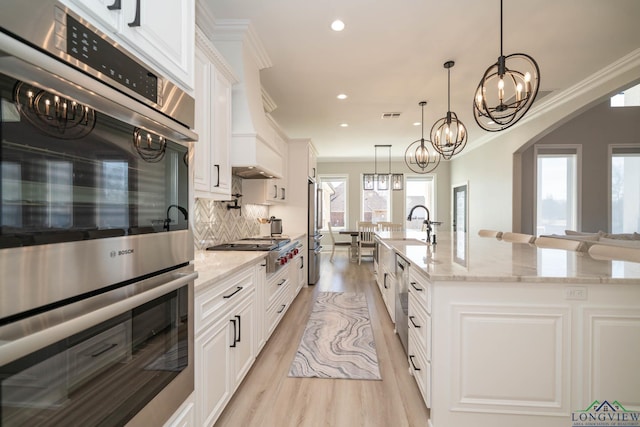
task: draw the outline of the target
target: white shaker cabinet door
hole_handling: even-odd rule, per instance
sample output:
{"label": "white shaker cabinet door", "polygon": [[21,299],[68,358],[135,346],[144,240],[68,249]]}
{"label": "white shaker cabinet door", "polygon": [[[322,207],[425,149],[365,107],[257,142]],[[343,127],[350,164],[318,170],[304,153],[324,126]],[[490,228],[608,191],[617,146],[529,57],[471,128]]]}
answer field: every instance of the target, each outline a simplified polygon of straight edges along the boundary
{"label": "white shaker cabinet door", "polygon": [[199,139],[194,145],[194,189],[197,193],[202,192],[205,196],[210,190],[212,185],[211,180],[212,173],[211,154],[212,141],[211,140],[211,130],[212,114],[210,98],[211,89],[211,83],[210,74],[211,64],[200,50],[196,48],[195,57],[194,68],[196,96],[195,97],[195,131],[198,133]]}
{"label": "white shaker cabinet door", "polygon": [[212,76],[214,83],[212,106],[214,111],[214,129],[212,129],[213,139],[213,143],[212,160],[214,167],[215,176],[212,177],[213,192],[227,196],[231,193],[230,143],[231,135],[231,85],[225,77],[213,67],[212,72]]}
{"label": "white shaker cabinet door", "polygon": [[195,382],[197,417],[198,425],[213,425],[233,392],[233,380],[231,376],[232,360],[232,354],[229,347],[233,344],[233,332],[229,325],[229,319],[225,317],[195,340]]}
{"label": "white shaker cabinet door", "polygon": [[120,30],[122,36],[126,40],[149,60],[157,64],[174,79],[182,83],[185,88],[189,90],[193,88],[193,66],[195,23],[195,0],[122,0],[122,18]]}
{"label": "white shaker cabinet door", "polygon": [[72,9],[82,13],[94,19],[96,24],[103,26],[102,30],[109,32],[115,32],[119,31],[121,16],[122,0],[62,0]]}
{"label": "white shaker cabinet door", "polygon": [[205,51],[198,46],[195,53],[195,130],[199,136],[199,140],[195,143],[194,156],[195,165],[194,170],[194,188],[196,197],[218,200],[229,200],[231,196],[231,173],[229,144],[231,137],[231,83],[218,71]]}

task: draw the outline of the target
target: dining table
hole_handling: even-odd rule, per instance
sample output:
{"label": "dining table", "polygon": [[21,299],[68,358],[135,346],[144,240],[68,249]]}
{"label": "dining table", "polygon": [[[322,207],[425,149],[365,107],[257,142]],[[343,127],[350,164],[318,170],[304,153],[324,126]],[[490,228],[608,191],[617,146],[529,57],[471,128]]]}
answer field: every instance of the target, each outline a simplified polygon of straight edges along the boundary
{"label": "dining table", "polygon": [[340,230],[338,234],[345,235],[351,235],[350,260],[352,262],[358,262],[358,242],[359,230]]}

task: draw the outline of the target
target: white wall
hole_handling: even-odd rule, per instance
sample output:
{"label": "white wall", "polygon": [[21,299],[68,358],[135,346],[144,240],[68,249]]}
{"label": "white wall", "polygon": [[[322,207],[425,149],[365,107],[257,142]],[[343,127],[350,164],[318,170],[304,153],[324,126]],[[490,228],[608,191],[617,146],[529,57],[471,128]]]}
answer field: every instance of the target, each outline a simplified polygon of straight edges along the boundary
{"label": "white wall", "polygon": [[[519,155],[514,162],[514,155],[522,147],[537,141],[572,118],[620,90],[637,82],[640,78],[640,48],[605,69],[593,75],[571,88],[538,101],[522,120],[517,125],[502,132],[487,134],[479,140],[469,142],[466,150],[452,160],[450,182],[454,184],[469,182],[469,232],[475,234],[480,228],[520,231],[521,203],[519,191],[514,192],[514,188],[520,188],[520,170]],[[544,84],[544,70],[542,70],[543,82]]]}
{"label": "white wall", "polygon": [[[335,174],[348,175],[348,211],[350,228],[356,228],[356,222],[361,218],[361,195],[362,181],[361,174],[374,172],[373,161],[363,162],[323,162],[319,158],[318,171],[319,175]],[[449,230],[451,225],[450,203],[451,197],[451,185],[449,179],[449,162],[442,161],[434,172],[436,187],[436,212],[431,214],[431,219],[435,221],[442,221],[441,231]],[[392,191],[391,222],[406,223],[406,215],[404,205],[404,190],[400,191]],[[392,162],[391,171],[395,173],[413,174],[403,162]]]}

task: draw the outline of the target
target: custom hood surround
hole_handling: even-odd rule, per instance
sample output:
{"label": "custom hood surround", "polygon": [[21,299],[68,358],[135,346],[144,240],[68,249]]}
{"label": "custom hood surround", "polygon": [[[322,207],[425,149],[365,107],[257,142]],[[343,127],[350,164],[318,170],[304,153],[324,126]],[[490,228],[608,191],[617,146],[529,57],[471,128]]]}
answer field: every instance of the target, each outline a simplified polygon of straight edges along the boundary
{"label": "custom hood surround", "polygon": [[246,179],[282,178],[283,161],[275,143],[275,131],[268,121],[264,108],[263,95],[272,104],[268,96],[262,91],[259,70],[273,66],[253,28],[248,20],[223,20],[214,22],[212,39],[216,47],[233,68],[240,81],[232,88],[232,132],[231,159],[232,173]]}

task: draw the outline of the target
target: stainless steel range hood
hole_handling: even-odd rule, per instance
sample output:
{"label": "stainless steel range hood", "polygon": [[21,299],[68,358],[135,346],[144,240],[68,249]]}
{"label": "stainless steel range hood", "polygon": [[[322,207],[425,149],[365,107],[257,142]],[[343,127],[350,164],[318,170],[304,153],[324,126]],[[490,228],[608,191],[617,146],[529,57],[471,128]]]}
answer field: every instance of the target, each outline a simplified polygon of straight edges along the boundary
{"label": "stainless steel range hood", "polygon": [[245,20],[216,20],[213,36],[214,44],[234,70],[240,81],[232,88],[232,142],[230,154],[232,173],[246,179],[282,178],[283,160],[275,145],[275,130],[271,127],[265,114],[259,70],[273,66],[249,21]]}

